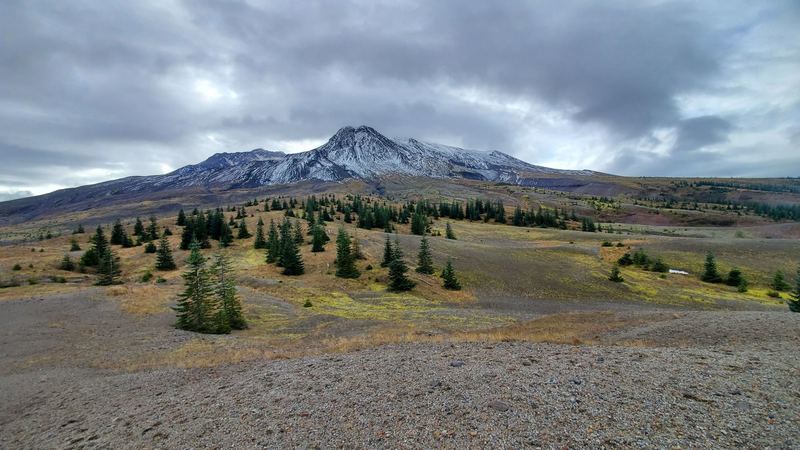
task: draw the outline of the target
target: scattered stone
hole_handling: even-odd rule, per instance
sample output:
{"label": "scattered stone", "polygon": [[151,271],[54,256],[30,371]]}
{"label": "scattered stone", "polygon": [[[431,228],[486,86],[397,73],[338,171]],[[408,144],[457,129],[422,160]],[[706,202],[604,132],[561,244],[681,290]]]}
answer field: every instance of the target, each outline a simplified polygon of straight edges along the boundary
{"label": "scattered stone", "polygon": [[511,407],[507,404],[501,401],[497,400],[493,400],[488,403],[488,406],[493,409],[500,412],[505,412],[509,410]]}

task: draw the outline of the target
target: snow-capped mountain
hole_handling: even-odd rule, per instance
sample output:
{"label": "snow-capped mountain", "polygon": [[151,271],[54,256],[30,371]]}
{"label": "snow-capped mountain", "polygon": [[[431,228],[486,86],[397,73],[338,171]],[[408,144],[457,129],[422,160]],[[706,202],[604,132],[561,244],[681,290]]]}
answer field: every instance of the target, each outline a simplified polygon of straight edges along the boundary
{"label": "snow-capped mountain", "polygon": [[0,202],[0,221],[25,220],[59,211],[86,210],[119,202],[167,198],[180,192],[214,196],[234,189],[273,186],[277,189],[291,188],[297,182],[338,182],[351,179],[373,182],[387,176],[427,177],[439,179],[470,179],[526,185],[546,186],[558,189],[574,189],[592,182],[594,172],[551,169],[530,164],[498,151],[478,151],[424,142],[410,138],[389,138],[366,126],[342,128],[322,146],[305,152],[289,154],[258,149],[247,152],[215,154],[201,163],[186,166],[165,175],[134,176],[81,187],[65,189],[39,196]]}
{"label": "snow-capped mountain", "polygon": [[292,183],[306,180],[337,181],[348,179],[374,179],[388,175],[422,176],[440,178],[463,178],[512,183],[520,183],[541,174],[590,175],[592,171],[572,171],[552,169],[530,164],[498,151],[485,152],[424,142],[411,138],[390,139],[368,126],[342,128],[323,145],[313,150],[294,154],[271,152],[261,149],[239,153],[218,153],[201,163],[184,167],[165,175],[138,178],[131,189],[201,186],[248,187]]}

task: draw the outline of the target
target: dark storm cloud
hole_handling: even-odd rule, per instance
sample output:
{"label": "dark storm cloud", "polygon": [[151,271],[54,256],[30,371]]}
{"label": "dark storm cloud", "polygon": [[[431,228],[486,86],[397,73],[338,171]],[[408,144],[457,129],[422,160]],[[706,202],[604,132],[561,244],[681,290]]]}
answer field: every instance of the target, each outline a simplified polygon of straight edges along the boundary
{"label": "dark storm cloud", "polygon": [[706,146],[727,140],[727,133],[732,129],[732,125],[727,121],[719,117],[713,116],[703,116],[684,120],[679,123],[678,128],[677,141],[674,148],[676,152],[696,151]]}
{"label": "dark storm cloud", "polygon": [[[0,147],[5,164],[0,169],[0,192],[39,189],[36,185],[67,185],[121,175],[151,173],[197,161],[216,151],[235,151],[323,140],[344,125],[370,124],[386,134],[414,137],[475,148],[503,150],[533,162],[545,160],[625,173],[660,174],[693,167],[709,170],[695,154],[733,143],[732,133],[766,129],[778,122],[788,132],[787,118],[798,116],[796,91],[793,106],[770,99],[767,105],[760,92],[766,84],[749,60],[784,78],[767,81],[792,88],[798,83],[792,64],[797,53],[792,26],[800,16],[796,3],[698,5],[693,2],[474,2],[446,1],[373,2],[218,1],[76,2],[10,1],[0,4]],[[782,143],[793,139],[788,135],[772,149],[775,161],[782,160]],[[711,96],[699,104],[690,98],[699,95]],[[607,160],[597,160],[597,153],[609,153]],[[735,73],[749,76],[731,83]],[[786,175],[777,164],[775,175]],[[757,145],[750,141],[735,148]]]}

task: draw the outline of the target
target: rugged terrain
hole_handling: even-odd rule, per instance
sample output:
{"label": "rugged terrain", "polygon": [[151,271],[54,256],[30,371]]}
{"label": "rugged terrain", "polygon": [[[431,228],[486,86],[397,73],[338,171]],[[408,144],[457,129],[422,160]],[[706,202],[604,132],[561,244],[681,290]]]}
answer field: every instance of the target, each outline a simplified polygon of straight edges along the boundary
{"label": "rugged terrain", "polygon": [[390,345],[358,351],[220,364],[197,368],[177,368],[169,364],[145,370],[121,370],[102,366],[125,352],[149,352],[180,346],[193,338],[187,333],[167,328],[160,318],[146,318],[132,325],[111,302],[72,297],[39,301],[26,300],[1,303],[2,369],[0,373],[0,445],[4,448],[163,448],[279,447],[454,448],[611,448],[671,447],[714,448],[796,448],[800,441],[796,425],[800,412],[798,373],[798,317],[782,312],[666,312],[647,309],[612,313],[613,319],[628,324],[623,328],[598,332],[596,345],[462,340]]}
{"label": "rugged terrain", "polygon": [[[796,180],[707,180],[639,179],[557,171],[532,166],[500,153],[478,153],[405,139],[390,139],[364,127],[343,129],[323,147],[296,156],[262,150],[220,155],[168,175],[121,180],[0,204],[0,448],[216,448],[220,447],[509,448],[669,448],[798,448],[800,316],[786,308],[787,291],[773,292],[771,282],[777,270],[791,278],[800,262],[800,224],[791,217],[800,197]],[[379,266],[387,234],[379,227],[364,229],[346,221],[340,210],[324,227],[331,238],[342,228],[358,242],[365,259],[357,261],[358,279],[335,278],[335,243],[315,254],[306,241],[300,247],[306,273],[292,278],[266,262],[264,249],[254,249],[254,237],[235,239],[230,247],[203,250],[228,255],[249,328],[229,335],[203,335],[174,329],[174,310],[188,252],[177,250],[182,229],[176,224],[178,209],[221,208],[229,220],[235,211],[253,234],[258,220],[283,222],[285,210],[265,210],[265,197],[302,198],[312,194],[346,199],[360,193],[366,201],[398,207],[411,200],[503,203],[507,218],[519,211],[556,210],[594,220],[603,232],[583,232],[580,219],[565,219],[561,227],[514,226],[494,221],[428,217],[434,276],[413,272],[420,240],[408,223],[394,223],[396,241],[412,269],[413,291],[389,292],[388,269]],[[113,248],[120,258],[122,285],[95,286],[94,268],[82,273],[59,268],[65,253],[76,262],[89,247],[93,227],[117,221],[130,234],[136,217],[154,215],[158,231],[168,228],[178,270],[155,272],[154,257],[139,246]],[[622,268],[623,283],[608,280],[621,255],[641,249],[683,273],[660,273],[629,265]],[[736,267],[747,278],[748,290],[700,281],[706,254],[713,253],[723,276]],[[437,275],[447,260],[451,260],[464,290],[446,291]],[[449,223],[457,240],[444,238]],[[306,212],[297,204],[292,213],[301,218]],[[83,249],[70,251],[73,238]],[[72,234],[81,223],[88,232]]]}

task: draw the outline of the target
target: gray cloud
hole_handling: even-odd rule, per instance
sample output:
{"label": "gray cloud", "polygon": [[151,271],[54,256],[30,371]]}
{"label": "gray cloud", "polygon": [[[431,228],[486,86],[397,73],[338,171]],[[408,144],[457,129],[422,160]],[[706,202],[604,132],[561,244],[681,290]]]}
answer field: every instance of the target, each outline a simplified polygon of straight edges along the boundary
{"label": "gray cloud", "polygon": [[[31,2],[5,1],[0,19],[0,151],[5,163],[0,169],[0,193],[72,185],[118,176],[151,173],[198,161],[214,152],[318,142],[345,125],[370,124],[383,132],[475,148],[499,149],[534,162],[649,175],[701,172],[705,175],[792,175],[787,168],[800,166],[800,160],[789,153],[796,140],[800,81],[798,77],[800,9],[795,2],[697,4],[693,2],[570,1],[563,4],[504,2],[377,2],[356,0],[335,3],[275,1],[111,2]],[[758,147],[763,136],[760,163],[770,171],[756,169],[737,149]],[[731,157],[723,172],[704,163],[697,153]],[[769,86],[785,86],[785,93]]]}

